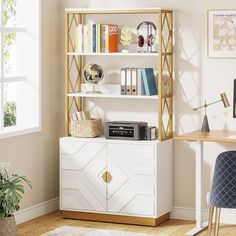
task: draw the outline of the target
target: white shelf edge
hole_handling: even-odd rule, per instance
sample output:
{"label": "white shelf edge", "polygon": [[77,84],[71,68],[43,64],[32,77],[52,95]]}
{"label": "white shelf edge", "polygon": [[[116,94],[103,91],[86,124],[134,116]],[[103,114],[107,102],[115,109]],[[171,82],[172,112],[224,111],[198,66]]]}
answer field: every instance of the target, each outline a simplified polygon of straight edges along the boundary
{"label": "white shelf edge", "polygon": [[100,98],[109,98],[126,99],[139,99],[156,100],[158,99],[158,95],[146,96],[129,95],[125,95],[111,94],[94,94],[86,93],[80,92],[82,93],[70,93],[66,96],[71,97],[83,97]]}
{"label": "white shelf edge", "polygon": [[117,139],[107,139],[102,135],[103,136],[92,138],[81,138],[69,136],[67,137],[61,137],[60,140],[67,140],[69,139],[74,140],[78,140],[78,139],[82,141],[91,142],[99,142],[116,143],[126,143],[143,144],[152,144],[159,143],[161,142],[157,139],[153,140],[133,140]]}
{"label": "white shelf edge", "polygon": [[158,56],[158,53],[140,53],[136,52],[130,53],[124,53],[120,52],[116,53],[86,53],[72,52],[68,52],[67,55],[72,56],[156,56],[154,57]]}
{"label": "white shelf edge", "polygon": [[174,10],[170,8],[165,8],[155,7],[151,8],[151,7],[149,8],[65,8],[65,11],[68,12],[73,12],[77,11],[82,12],[88,12],[105,11],[109,12],[111,11],[116,12],[124,11],[122,12],[130,11],[134,12],[139,11],[151,11],[168,10]]}

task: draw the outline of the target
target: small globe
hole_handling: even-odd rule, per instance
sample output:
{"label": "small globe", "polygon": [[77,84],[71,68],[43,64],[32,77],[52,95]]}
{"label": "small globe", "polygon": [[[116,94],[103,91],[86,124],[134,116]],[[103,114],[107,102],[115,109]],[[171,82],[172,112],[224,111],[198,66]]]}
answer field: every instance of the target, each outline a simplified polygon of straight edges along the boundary
{"label": "small globe", "polygon": [[85,82],[91,85],[93,85],[97,84],[103,79],[104,75],[104,73],[102,67],[100,65],[96,64],[89,63],[84,67],[83,74]]}

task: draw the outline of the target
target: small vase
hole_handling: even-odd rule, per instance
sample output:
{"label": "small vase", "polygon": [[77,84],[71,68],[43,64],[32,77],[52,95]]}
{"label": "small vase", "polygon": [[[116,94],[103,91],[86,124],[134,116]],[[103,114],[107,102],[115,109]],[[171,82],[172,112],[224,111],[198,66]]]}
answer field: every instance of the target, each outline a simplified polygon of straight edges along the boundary
{"label": "small vase", "polygon": [[15,216],[13,215],[8,217],[2,218],[0,218],[0,236],[17,236],[17,228],[15,218]]}

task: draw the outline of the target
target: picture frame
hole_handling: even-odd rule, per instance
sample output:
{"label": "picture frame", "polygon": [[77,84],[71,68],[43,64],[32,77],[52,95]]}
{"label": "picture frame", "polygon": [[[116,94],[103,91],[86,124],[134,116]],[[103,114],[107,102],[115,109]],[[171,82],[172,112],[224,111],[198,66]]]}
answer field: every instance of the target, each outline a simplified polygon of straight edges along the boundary
{"label": "picture frame", "polygon": [[208,10],[208,24],[207,22],[208,28],[208,57],[211,58],[236,58],[236,10]]}

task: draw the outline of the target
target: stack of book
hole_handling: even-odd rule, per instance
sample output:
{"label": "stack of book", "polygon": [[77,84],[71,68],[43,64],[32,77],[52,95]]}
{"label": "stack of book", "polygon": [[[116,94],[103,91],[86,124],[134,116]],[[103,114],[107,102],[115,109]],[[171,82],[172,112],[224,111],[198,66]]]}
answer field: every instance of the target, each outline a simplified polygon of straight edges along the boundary
{"label": "stack of book", "polygon": [[121,95],[133,95],[148,96],[157,95],[157,83],[155,77],[153,68],[122,68],[121,71]]}
{"label": "stack of book", "polygon": [[84,24],[79,24],[76,28],[76,51],[80,53],[95,53],[106,52],[104,53],[117,52],[118,50],[118,25],[106,24],[90,24],[82,25]]}

